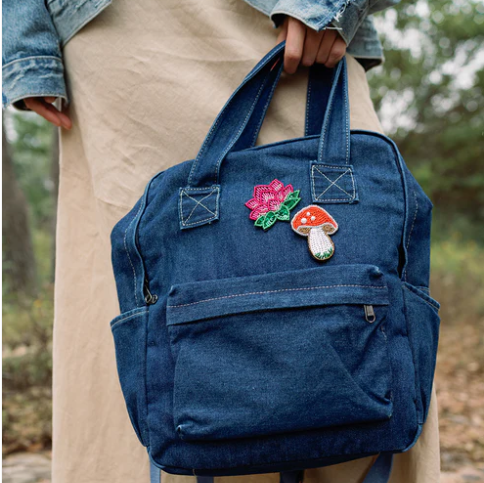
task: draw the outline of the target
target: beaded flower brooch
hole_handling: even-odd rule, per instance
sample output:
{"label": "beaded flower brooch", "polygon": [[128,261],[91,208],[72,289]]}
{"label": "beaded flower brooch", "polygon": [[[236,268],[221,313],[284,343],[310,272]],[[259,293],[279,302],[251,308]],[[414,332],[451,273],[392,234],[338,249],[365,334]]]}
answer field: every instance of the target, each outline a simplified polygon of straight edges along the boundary
{"label": "beaded flower brooch", "polygon": [[268,185],[258,185],[254,187],[253,198],[244,204],[251,210],[249,218],[254,221],[255,226],[263,228],[263,230],[267,230],[274,225],[277,220],[286,221],[290,221],[290,211],[300,202],[299,190],[294,191],[291,184],[286,186],[276,178]]}

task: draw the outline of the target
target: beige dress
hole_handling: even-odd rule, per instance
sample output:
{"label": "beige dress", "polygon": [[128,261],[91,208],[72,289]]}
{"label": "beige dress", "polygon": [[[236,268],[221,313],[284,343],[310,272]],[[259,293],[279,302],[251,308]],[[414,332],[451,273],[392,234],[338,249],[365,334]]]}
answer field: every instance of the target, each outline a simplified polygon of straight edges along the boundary
{"label": "beige dress", "polygon": [[[155,173],[195,156],[214,118],[232,92],[258,60],[275,45],[277,34],[268,18],[241,0],[147,0],[141,1],[117,0],[68,42],[64,52],[71,103],[70,112],[74,126],[70,132],[62,131],[60,185],[58,221],[54,348],[53,483],[149,483],[148,457],[131,427],[119,386],[109,321],[119,313],[110,257],[110,232],[114,224],[127,213],[141,195],[146,183]],[[303,134],[307,71],[282,81],[261,132],[259,145]],[[424,432],[416,446],[406,454],[396,456],[391,483],[436,483],[439,479],[439,455],[437,413],[434,397]],[[382,131],[373,108],[364,71],[354,58],[348,57],[351,127]],[[306,483],[356,483],[361,481],[373,459],[365,459],[306,472]],[[216,479],[216,483],[278,483],[278,474]],[[163,483],[194,483],[194,478],[164,474]]]}

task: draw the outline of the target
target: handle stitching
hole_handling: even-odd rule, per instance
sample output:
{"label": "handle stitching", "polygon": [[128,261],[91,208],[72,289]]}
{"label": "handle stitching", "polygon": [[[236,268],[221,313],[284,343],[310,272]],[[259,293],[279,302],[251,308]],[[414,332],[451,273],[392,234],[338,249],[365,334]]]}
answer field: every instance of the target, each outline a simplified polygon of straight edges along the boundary
{"label": "handle stitching", "polygon": [[186,224],[194,213],[198,206],[201,206],[214,216],[216,216],[216,214],[201,202],[211,197],[215,190],[214,189],[200,200],[199,201],[191,196],[184,190],[182,189],[180,194],[183,199],[183,193],[187,197],[192,200],[196,203],[189,215],[185,220],[183,217],[183,210],[181,214],[182,216],[182,223]]}
{"label": "handle stitching", "polygon": [[354,194],[352,195],[345,190],[340,186],[336,183],[344,176],[349,173],[352,178],[351,168],[347,168],[346,171],[339,175],[339,176],[336,180],[332,181],[328,176],[323,173],[314,165],[313,166],[313,184],[315,178],[314,174],[314,170],[318,171],[321,175],[329,181],[330,185],[321,193],[315,198],[317,199],[321,199],[321,198],[331,187],[335,186],[346,194],[347,194],[350,199],[354,198]]}
{"label": "handle stitching", "polygon": [[278,83],[278,82],[280,75],[279,73],[276,77],[276,80],[273,85],[270,93],[263,110],[263,114],[260,120],[257,128],[254,134],[253,138],[251,142],[250,147],[254,147],[262,125],[264,121],[267,112],[268,106],[271,101],[272,100],[274,91]]}

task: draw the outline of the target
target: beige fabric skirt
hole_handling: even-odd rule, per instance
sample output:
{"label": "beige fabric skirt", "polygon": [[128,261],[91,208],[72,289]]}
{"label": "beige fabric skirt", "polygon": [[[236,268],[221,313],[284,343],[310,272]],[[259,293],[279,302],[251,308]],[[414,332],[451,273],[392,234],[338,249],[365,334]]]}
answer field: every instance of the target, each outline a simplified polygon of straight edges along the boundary
{"label": "beige fabric skirt", "polygon": [[[131,427],[119,386],[109,321],[119,313],[110,257],[110,232],[114,224],[127,213],[141,195],[146,183],[155,173],[195,156],[213,120],[229,96],[259,59],[275,45],[277,34],[268,18],[241,0],[145,0],[141,2],[117,0],[67,43],[64,53],[71,99],[70,113],[75,127],[69,132],[63,130],[61,138],[61,171],[58,219],[54,349],[53,483],[148,483],[148,457]],[[295,76],[281,81],[260,136],[259,145],[299,136],[303,134],[307,72],[303,71]],[[407,453],[396,456],[391,483],[433,483],[439,481],[439,454],[437,413],[434,394],[428,421],[416,446]],[[348,56],[351,127],[382,131],[370,98],[365,72],[355,59]],[[359,483],[372,462],[372,457],[356,461],[306,472],[306,483]],[[278,474],[215,479],[217,483],[278,483]],[[163,483],[194,483],[194,478],[164,474]]]}

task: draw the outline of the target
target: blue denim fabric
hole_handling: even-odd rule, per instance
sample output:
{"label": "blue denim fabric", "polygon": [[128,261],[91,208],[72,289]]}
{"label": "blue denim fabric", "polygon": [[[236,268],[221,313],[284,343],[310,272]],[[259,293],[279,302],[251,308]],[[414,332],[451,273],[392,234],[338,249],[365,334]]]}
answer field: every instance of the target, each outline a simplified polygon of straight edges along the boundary
{"label": "blue denim fabric", "polygon": [[[112,260],[122,314],[112,322],[120,380],[133,426],[155,465],[173,474],[230,475],[296,470],[333,464],[377,453],[394,453],[408,450],[419,437],[429,406],[439,331],[438,303],[428,296],[431,203],[407,169],[392,140],[373,131],[350,130],[345,59],[334,72],[320,66],[311,70],[305,137],[256,147],[255,141],[282,67],[283,43],[268,54],[246,78],[216,119],[195,160],[184,162],[154,176],[136,206],[112,229]],[[287,221],[279,221],[267,231],[255,226],[244,203],[252,197],[254,185],[270,183],[275,178],[301,191],[298,209],[314,203],[327,209],[340,226],[332,237],[336,250],[330,259],[322,263],[311,256],[305,239],[293,231]],[[313,166],[323,165],[336,184],[339,170],[350,168],[358,195],[332,202],[312,191],[321,187]],[[367,307],[373,306],[375,320],[364,315]]]}
{"label": "blue denim fabric", "polygon": [[112,0],[20,0],[2,0],[3,37],[3,50],[2,54],[3,76],[2,101],[3,109],[14,102],[17,108],[26,108],[21,99],[38,96],[53,96],[68,100],[64,76],[64,68],[62,56],[62,48],[78,30],[110,4]]}
{"label": "blue denim fabric", "polygon": [[[3,84],[2,103],[4,108],[11,104],[21,109],[25,109],[22,99],[35,96],[56,96],[68,101],[64,77],[64,70],[61,49],[81,28],[110,4],[112,0],[29,0],[16,1],[12,0],[2,0],[3,34]],[[245,0],[251,5],[272,18],[277,26],[285,14],[299,19],[313,29],[320,30],[331,24],[338,29],[348,46],[348,52],[355,56],[367,69],[379,64],[383,59],[382,48],[372,21],[368,15],[398,3],[399,0],[326,0],[322,1],[310,0]]]}

